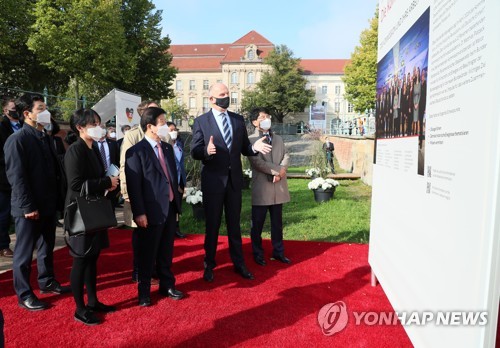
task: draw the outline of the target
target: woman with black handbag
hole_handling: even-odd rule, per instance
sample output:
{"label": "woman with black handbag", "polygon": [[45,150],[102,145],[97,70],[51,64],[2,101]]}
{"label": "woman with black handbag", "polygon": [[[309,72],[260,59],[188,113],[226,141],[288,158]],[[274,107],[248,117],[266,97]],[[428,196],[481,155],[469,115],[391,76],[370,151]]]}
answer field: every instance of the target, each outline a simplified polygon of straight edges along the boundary
{"label": "woman with black handbag", "polygon": [[[117,188],[120,178],[105,175],[104,164],[92,146],[93,142],[102,136],[101,120],[98,114],[90,109],[81,109],[74,112],[70,120],[70,126],[74,133],[79,135],[78,140],[69,147],[66,153],[64,161],[67,176],[68,188],[66,199],[66,207],[80,195],[82,186],[87,185],[89,194],[103,196],[106,190],[111,191]],[[101,249],[109,246],[107,228],[103,230],[69,236],[67,243],[71,254],[74,258],[70,278],[71,286],[76,304],[75,320],[87,325],[98,325],[101,321],[93,312],[109,313],[117,309],[113,306],[108,306],[98,301],[96,285],[97,279],[97,261]],[[84,300],[84,284],[87,290],[88,302],[86,307]]]}

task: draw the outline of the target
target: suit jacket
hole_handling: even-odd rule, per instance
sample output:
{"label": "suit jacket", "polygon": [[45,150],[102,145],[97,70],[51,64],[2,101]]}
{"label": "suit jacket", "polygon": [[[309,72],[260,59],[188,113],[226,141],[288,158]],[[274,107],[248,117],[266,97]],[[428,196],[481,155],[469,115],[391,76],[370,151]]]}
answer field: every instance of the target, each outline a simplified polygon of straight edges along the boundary
{"label": "suit jacket", "polygon": [[169,205],[173,203],[179,214],[181,211],[181,199],[178,189],[176,165],[172,145],[161,142],[169,175],[171,180],[174,197],[172,202],[169,201],[169,183],[164,173],[154,149],[145,138],[138,143],[127,150],[126,154],[125,169],[125,173],[128,180],[127,188],[134,218],[141,215],[146,214],[148,220],[148,224],[157,225],[165,223],[167,219],[169,210]]}
{"label": "suit jacket", "polygon": [[[178,181],[180,187],[183,188],[186,186],[187,176],[185,166],[184,144],[182,140],[179,137],[174,143],[172,146],[178,146],[181,150],[181,156],[179,160],[176,159],[177,168],[178,172],[178,178],[181,178]],[[175,152],[174,150],[174,154],[175,156]]]}
{"label": "suit jacket", "polygon": [[4,147],[7,178],[12,188],[11,211],[13,216],[21,216],[38,210],[41,216],[49,216],[55,214],[56,210],[64,210],[64,197],[66,193],[66,180],[61,163],[57,158],[54,148],[50,143],[47,135],[28,125],[24,125],[21,130],[13,134],[8,138]]}
{"label": "suit jacket", "polygon": [[11,189],[10,185],[7,179],[5,163],[4,146],[6,142],[8,137],[14,133],[9,118],[3,114],[0,124],[0,191],[10,191]]}
{"label": "suit jacket", "polygon": [[125,167],[126,153],[130,147],[140,142],[144,137],[144,133],[140,126],[135,126],[131,129],[125,133],[120,151],[120,182],[121,192],[124,199],[128,199],[127,181],[125,171]]}
{"label": "suit jacket", "polygon": [[[211,193],[224,192],[229,182],[235,190],[241,190],[243,186],[241,155],[250,156],[258,155],[252,151],[252,145],[249,140],[243,116],[227,111],[233,129],[232,144],[230,151],[227,147],[211,110],[210,111],[198,117],[194,120],[193,131],[193,136],[191,146],[191,154],[194,159],[202,161],[201,180],[201,187],[203,192]],[[214,136],[214,141],[217,151],[215,155],[209,155],[206,150],[211,136]]]}
{"label": "suit jacket", "polygon": [[[116,141],[108,139],[105,139],[108,146],[110,159],[110,163],[116,165],[119,169],[120,163],[120,154],[118,149],[118,145]],[[119,194],[120,194],[120,187],[116,187],[118,188],[113,191],[109,192],[106,197],[111,200],[114,207],[117,203]],[[101,164],[104,169],[105,165],[100,154],[99,143],[94,141],[93,144],[93,151],[97,154]]]}
{"label": "suit jacket", "polygon": [[[279,135],[271,133],[272,139],[272,149],[271,153],[265,154],[260,154],[249,158],[252,168],[252,205],[265,206],[285,203],[290,201],[290,196],[286,177],[281,179],[278,183],[274,183],[267,178],[271,175],[278,175],[282,167],[288,167],[289,161],[289,157],[283,140]],[[250,143],[254,143],[264,135],[257,128],[254,133],[249,137]]]}

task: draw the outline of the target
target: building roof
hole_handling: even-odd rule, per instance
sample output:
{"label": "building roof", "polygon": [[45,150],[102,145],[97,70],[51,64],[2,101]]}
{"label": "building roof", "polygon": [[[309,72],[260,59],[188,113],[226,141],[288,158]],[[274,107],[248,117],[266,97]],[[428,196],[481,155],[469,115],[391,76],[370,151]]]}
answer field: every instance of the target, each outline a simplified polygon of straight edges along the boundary
{"label": "building roof", "polygon": [[303,70],[305,75],[320,75],[335,74],[339,74],[343,75],[345,66],[351,61],[348,59],[302,59],[300,64]]}
{"label": "building roof", "polygon": [[[240,62],[245,55],[245,49],[248,45],[253,44],[257,47],[257,54],[258,58],[263,59],[274,49],[274,45],[268,40],[256,31],[252,30],[231,44],[200,44],[178,45],[171,45],[169,51],[173,56],[172,65],[177,68],[179,72],[192,72],[196,71],[205,72],[217,72],[222,70],[222,64]],[[300,61],[305,75],[344,74],[344,67],[351,60],[345,59],[304,59]],[[244,63],[251,63],[251,61],[247,61]],[[260,59],[255,62],[261,62]]]}

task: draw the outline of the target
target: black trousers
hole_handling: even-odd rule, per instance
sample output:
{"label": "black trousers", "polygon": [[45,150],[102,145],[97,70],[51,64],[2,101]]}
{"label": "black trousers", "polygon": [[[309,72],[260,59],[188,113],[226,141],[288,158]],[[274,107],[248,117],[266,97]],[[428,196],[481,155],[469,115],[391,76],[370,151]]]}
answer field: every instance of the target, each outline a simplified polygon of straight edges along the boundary
{"label": "black trousers", "polygon": [[283,238],[282,215],[282,204],[275,204],[277,205],[261,206],[252,205],[252,218],[251,237],[253,252],[254,256],[259,256],[263,257],[264,253],[262,246],[262,232],[267,213],[269,210],[271,225],[271,240],[273,248],[273,255],[283,255],[284,251]]}
{"label": "black trousers", "polygon": [[100,252],[91,254],[91,256],[79,257],[74,257],[70,277],[71,288],[75,300],[77,311],[85,310],[84,295],[84,284],[87,290],[88,303],[90,306],[94,306],[98,303],[97,294],[97,262]]}
{"label": "black trousers", "polygon": [[241,206],[241,202],[242,196],[241,189],[236,190],[228,183],[225,192],[217,193],[203,193],[206,226],[206,230],[204,246],[205,252],[205,267],[211,269],[216,267],[215,259],[219,233],[222,217],[222,212],[224,208],[228,236],[230,256],[232,261],[235,266],[240,266],[244,265],[240,222]]}
{"label": "black trousers", "polygon": [[32,256],[35,246],[37,246],[37,255],[38,283],[40,288],[44,288],[54,279],[53,258],[53,251],[55,243],[56,215],[49,216],[43,216],[36,220],[27,219],[23,217],[15,217],[16,235],[16,241],[13,260],[13,270],[14,288],[19,299],[24,300],[34,294],[30,284],[30,279]]}
{"label": "black trousers", "polygon": [[138,265],[138,293],[140,298],[149,297],[150,295],[151,280],[154,266],[156,261],[156,269],[160,284],[160,291],[164,291],[175,286],[175,278],[171,270],[173,255],[173,249],[176,224],[176,210],[172,201],[171,202],[167,219],[164,224],[156,225],[150,225],[146,228],[137,227]]}

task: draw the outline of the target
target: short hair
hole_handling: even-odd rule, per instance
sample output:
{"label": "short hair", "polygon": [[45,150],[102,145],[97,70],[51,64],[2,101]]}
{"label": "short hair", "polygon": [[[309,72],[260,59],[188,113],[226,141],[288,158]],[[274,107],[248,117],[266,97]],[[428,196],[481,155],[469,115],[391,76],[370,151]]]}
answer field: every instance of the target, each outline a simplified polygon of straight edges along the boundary
{"label": "short hair", "polygon": [[84,127],[90,124],[94,124],[96,117],[101,123],[101,119],[98,113],[91,109],[83,109],[83,108],[75,111],[72,115],[70,119],[70,129],[76,134],[80,134],[76,126]]}
{"label": "short hair", "polygon": [[126,130],[130,130],[131,129],[130,125],[124,125],[120,127],[122,128],[121,129],[122,133],[125,133]]}
{"label": "short hair", "polygon": [[25,111],[29,111],[32,112],[35,102],[39,101],[44,102],[44,99],[42,95],[33,93],[26,93],[21,96],[15,101],[17,110],[22,113]]}
{"label": "short hair", "polygon": [[250,116],[250,121],[252,122],[256,120],[261,112],[268,114],[269,114],[269,112],[267,108],[261,107],[257,107],[252,110],[251,109]]}
{"label": "short hair", "polygon": [[172,125],[177,128],[175,123],[173,122],[167,121],[166,125],[167,123],[167,126],[171,127],[170,126]]}
{"label": "short hair", "polygon": [[143,131],[146,132],[148,123],[155,126],[157,122],[157,118],[163,114],[167,114],[166,113],[162,108],[156,107],[150,107],[146,109],[145,109],[141,117],[141,119],[140,124]]}
{"label": "short hair", "polygon": [[139,104],[137,108],[137,113],[138,111],[139,116],[142,116],[143,112],[147,109],[149,104],[153,103],[157,103],[155,101],[151,100],[145,100]]}
{"label": "short hair", "polygon": [[2,98],[1,105],[2,110],[6,107],[7,107],[10,102],[14,102],[15,104],[15,99],[10,97],[5,96]]}

